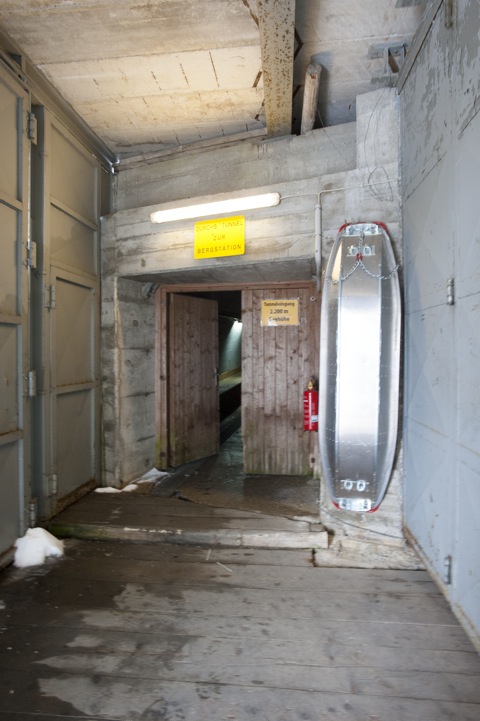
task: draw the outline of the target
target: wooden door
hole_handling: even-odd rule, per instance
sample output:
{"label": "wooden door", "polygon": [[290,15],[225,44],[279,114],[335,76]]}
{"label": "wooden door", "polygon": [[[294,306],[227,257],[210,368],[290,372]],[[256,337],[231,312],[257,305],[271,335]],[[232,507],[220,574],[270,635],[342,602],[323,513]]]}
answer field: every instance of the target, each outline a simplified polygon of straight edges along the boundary
{"label": "wooden door", "polygon": [[[242,363],[242,430],[244,449],[244,472],[255,474],[308,475],[312,473],[311,455],[316,452],[317,433],[303,431],[303,392],[311,375],[318,377],[319,297],[312,288],[298,288],[263,290],[247,290],[242,293],[243,332],[242,337],[243,358]],[[298,299],[299,324],[280,327],[261,326],[262,301],[271,299]]]}
{"label": "wooden door", "polygon": [[173,467],[218,453],[219,447],[219,402],[217,377],[218,371],[218,306],[216,301],[181,294],[171,293],[169,311],[168,390],[168,414],[169,462]]}

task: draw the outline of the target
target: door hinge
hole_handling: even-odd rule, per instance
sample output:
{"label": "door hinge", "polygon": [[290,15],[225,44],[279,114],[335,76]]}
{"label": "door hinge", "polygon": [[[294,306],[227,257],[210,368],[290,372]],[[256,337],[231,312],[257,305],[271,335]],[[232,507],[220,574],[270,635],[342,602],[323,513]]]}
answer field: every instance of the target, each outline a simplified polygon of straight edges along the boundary
{"label": "door hinge", "polygon": [[28,139],[32,141],[33,144],[37,145],[37,119],[33,112],[27,112],[27,135]]}
{"label": "door hinge", "polygon": [[454,278],[449,278],[447,281],[447,305],[451,305],[450,306],[455,304],[455,287]]}
{"label": "door hinge", "polygon": [[27,268],[32,269],[36,269],[37,265],[37,246],[35,241],[30,240],[27,244],[27,255],[26,264]]}
{"label": "door hinge", "polygon": [[38,504],[36,498],[32,498],[28,505],[28,509],[29,527],[33,529],[36,525],[38,516]]}
{"label": "door hinge", "polygon": [[448,555],[444,557],[444,567],[443,580],[446,585],[450,585],[452,582],[452,555]]}
{"label": "door hinge", "polygon": [[46,298],[45,307],[51,310],[56,308],[56,287],[52,284],[46,288]]}
{"label": "door hinge", "polygon": [[37,394],[37,375],[35,370],[29,370],[26,375],[26,393],[27,397],[35,397]]}
{"label": "door hinge", "polygon": [[47,477],[47,492],[49,497],[57,495],[58,491],[58,482],[57,475],[53,474]]}
{"label": "door hinge", "polygon": [[445,28],[449,29],[453,27],[454,23],[454,0],[446,0],[445,7]]}

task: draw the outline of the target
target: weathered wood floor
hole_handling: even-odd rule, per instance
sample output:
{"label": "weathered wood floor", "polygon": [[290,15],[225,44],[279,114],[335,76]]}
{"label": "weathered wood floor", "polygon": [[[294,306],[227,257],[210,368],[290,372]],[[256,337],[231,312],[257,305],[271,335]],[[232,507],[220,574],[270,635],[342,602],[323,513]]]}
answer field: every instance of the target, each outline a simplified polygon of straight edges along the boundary
{"label": "weathered wood floor", "polygon": [[310,554],[304,551],[229,549],[103,541],[68,540],[65,558],[34,569],[7,569],[0,574],[0,721],[62,721],[80,719],[119,721],[361,721],[477,721],[480,717],[480,659],[426,572],[315,567]]}

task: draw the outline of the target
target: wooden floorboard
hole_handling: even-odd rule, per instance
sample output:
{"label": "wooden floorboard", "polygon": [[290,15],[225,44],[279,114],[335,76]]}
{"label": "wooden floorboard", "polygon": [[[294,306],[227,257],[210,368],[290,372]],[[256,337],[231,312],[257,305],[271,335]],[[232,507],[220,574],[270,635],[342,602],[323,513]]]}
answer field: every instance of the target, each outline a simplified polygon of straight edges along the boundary
{"label": "wooden floorboard", "polygon": [[6,569],[0,576],[0,721],[72,721],[78,718],[101,721],[329,721],[475,721],[480,718],[480,658],[451,613],[446,602],[425,571],[317,568],[305,552],[224,549],[74,540],[66,542],[66,557],[33,569]]}

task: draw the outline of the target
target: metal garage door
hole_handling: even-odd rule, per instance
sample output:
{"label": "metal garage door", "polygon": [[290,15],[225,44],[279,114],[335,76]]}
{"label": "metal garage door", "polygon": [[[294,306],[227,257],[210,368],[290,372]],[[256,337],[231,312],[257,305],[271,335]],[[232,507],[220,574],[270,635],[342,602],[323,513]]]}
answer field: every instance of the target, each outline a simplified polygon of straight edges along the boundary
{"label": "metal garage door", "polygon": [[24,130],[28,101],[26,92],[0,68],[0,221],[1,237],[0,294],[0,488],[1,495],[0,514],[0,555],[9,549],[17,537],[22,534],[24,521],[24,490],[27,480],[27,469],[24,463],[27,428],[26,400],[24,396],[24,379],[26,375],[27,334],[26,311],[27,306],[26,227],[24,220],[24,203],[27,198],[27,142]]}
{"label": "metal garage door", "polygon": [[45,183],[43,209],[35,215],[34,232],[41,245],[41,265],[38,269],[34,297],[37,301],[33,310],[36,366],[44,368],[37,404],[36,428],[36,447],[40,450],[35,459],[34,492],[38,500],[41,518],[48,518],[100,481],[99,422],[99,371],[98,348],[99,308],[98,228],[99,206],[99,163],[74,137],[47,112],[40,108],[35,110],[39,121],[39,143],[34,155],[34,178],[43,178]]}

